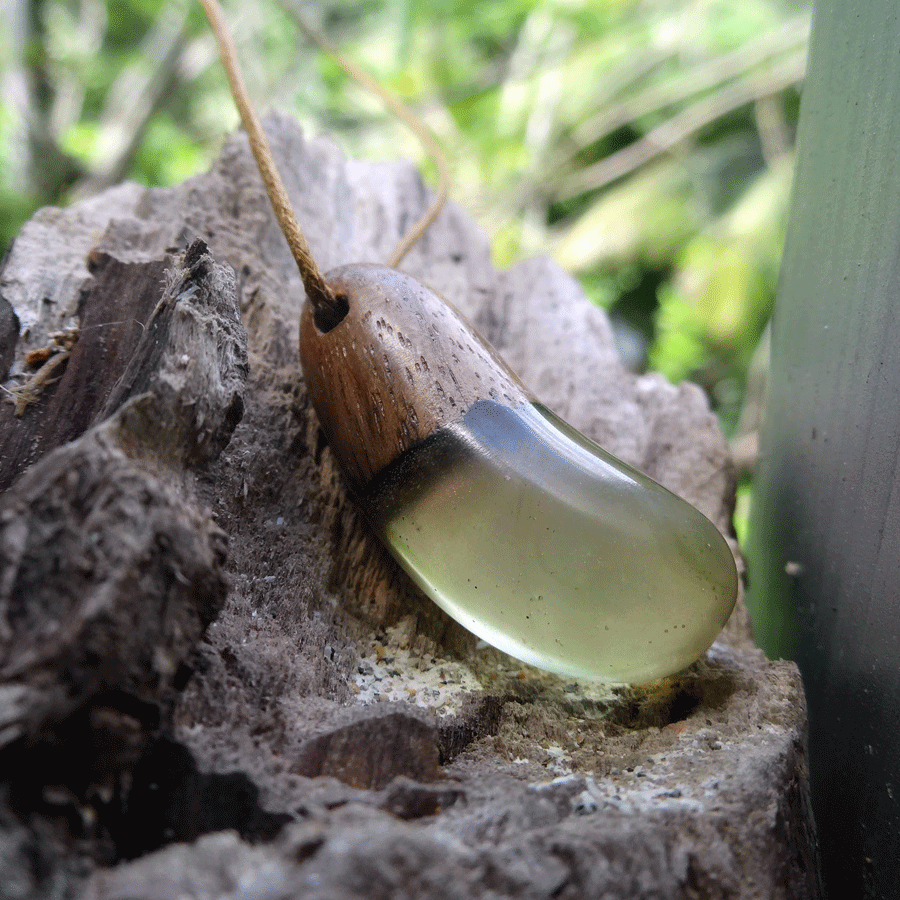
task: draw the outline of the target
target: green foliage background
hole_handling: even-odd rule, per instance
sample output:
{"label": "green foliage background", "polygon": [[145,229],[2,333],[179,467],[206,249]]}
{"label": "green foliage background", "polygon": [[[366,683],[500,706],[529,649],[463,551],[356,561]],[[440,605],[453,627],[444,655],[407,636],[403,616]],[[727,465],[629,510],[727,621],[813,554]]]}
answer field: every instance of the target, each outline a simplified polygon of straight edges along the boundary
{"label": "green foliage background", "polygon": [[[451,162],[453,198],[477,218],[491,237],[498,266],[535,253],[549,253],[580,279],[590,297],[610,312],[628,365],[658,369],[673,380],[694,379],[706,389],[727,433],[755,431],[764,379],[752,379],[747,403],[748,372],[773,307],[792,167],[793,146],[809,25],[807,0],[511,0],[475,4],[450,0],[363,0],[318,4],[294,0],[295,8],[346,53],[412,106],[435,131]],[[4,245],[39,204],[63,204],[126,177],[151,185],[170,185],[206,168],[238,121],[200,7],[191,0],[5,0],[9,9],[0,38],[0,224]],[[433,166],[410,133],[303,37],[290,17],[272,0],[243,3],[225,3],[252,94],[260,107],[292,111],[311,132],[329,132],[350,156],[413,159],[433,181]]]}

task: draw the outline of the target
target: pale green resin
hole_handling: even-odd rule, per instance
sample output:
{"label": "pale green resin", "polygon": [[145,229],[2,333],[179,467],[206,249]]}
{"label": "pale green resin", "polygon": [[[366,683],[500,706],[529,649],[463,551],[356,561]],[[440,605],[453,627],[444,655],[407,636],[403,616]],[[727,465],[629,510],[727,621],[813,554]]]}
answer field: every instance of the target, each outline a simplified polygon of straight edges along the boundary
{"label": "pale green resin", "polygon": [[716,527],[690,505],[609,454],[542,407],[530,404],[514,410],[489,402],[475,403],[461,422],[441,429],[378,475],[362,500],[384,540],[425,593],[476,635],[520,660],[562,675],[622,683],[641,683],[678,672],[705,652],[728,619],[737,597],[737,575],[732,553]]}

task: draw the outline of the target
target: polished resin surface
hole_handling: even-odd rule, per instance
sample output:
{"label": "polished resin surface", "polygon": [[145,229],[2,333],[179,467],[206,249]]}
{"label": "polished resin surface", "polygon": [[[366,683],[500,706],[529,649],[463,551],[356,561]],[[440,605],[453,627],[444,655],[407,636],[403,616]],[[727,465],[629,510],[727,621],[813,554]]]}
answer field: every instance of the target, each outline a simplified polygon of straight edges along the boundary
{"label": "polished resin surface", "polygon": [[420,587],[447,612],[481,638],[521,660],[562,675],[638,684],[677,672],[699,657],[713,642],[735,605],[738,578],[731,551],[717,529],[696,509],[598,447],[540,405],[530,403],[514,409],[483,400],[474,404],[460,422],[442,428],[401,456],[377,476],[361,499],[376,529]]}

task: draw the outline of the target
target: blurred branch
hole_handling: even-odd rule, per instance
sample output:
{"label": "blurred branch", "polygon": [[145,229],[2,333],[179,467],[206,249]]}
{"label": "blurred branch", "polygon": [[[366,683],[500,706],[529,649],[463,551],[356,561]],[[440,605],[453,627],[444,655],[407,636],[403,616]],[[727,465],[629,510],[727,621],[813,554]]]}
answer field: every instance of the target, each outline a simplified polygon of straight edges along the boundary
{"label": "blurred branch", "polygon": [[754,70],[775,57],[801,48],[805,51],[810,29],[810,16],[803,14],[729,53],[695,67],[683,75],[652,86],[628,99],[606,109],[584,122],[573,131],[570,142],[574,153],[607,137],[619,129],[636,120],[670,106],[678,105],[705,91],[720,87],[730,81],[746,76]]}
{"label": "blurred branch", "polygon": [[763,331],[748,368],[744,402],[734,437],[731,442],[730,447],[736,472],[739,477],[753,471],[758,458],[759,448],[759,436],[763,423],[766,396],[770,377],[771,353],[771,334],[772,324],[770,320]]}
{"label": "blurred branch", "polygon": [[[10,57],[3,67],[3,100],[10,105],[15,114],[9,159],[10,174],[18,192],[31,197],[39,203],[53,202],[78,175],[79,163],[62,151],[57,139],[58,100],[63,87],[71,87],[49,71],[48,60],[43,50],[47,42],[42,14],[43,3],[26,0],[4,0],[0,12],[2,19],[8,26]],[[95,17],[88,14],[82,17],[90,23]],[[71,91],[72,96],[78,96],[76,91]]]}
{"label": "blurred branch", "polygon": [[[510,57],[507,77],[501,88],[499,98],[498,130],[512,132],[524,125],[523,141],[528,153],[528,161],[518,175],[526,183],[534,183],[548,168],[548,162],[559,126],[557,121],[559,104],[565,89],[564,64],[570,55],[575,36],[574,29],[561,25],[539,5],[529,14],[520,31],[517,45]],[[519,212],[524,233],[542,233],[546,216],[545,204],[541,202],[523,204]]]}
{"label": "blurred branch", "polygon": [[139,47],[139,55],[144,64],[136,63],[123,70],[111,87],[99,119],[96,152],[98,163],[88,176],[76,184],[72,192],[73,199],[92,195],[118,182],[124,177],[139,146],[151,118],[169,92],[177,73],[181,55],[186,43],[187,4],[182,0],[170,0],[161,11]]}
{"label": "blurred branch", "polygon": [[29,144],[27,123],[29,115],[31,87],[29,75],[24,63],[25,50],[32,36],[32,24],[28,0],[0,0],[0,16],[6,27],[5,43],[9,53],[9,59],[2,69],[0,80],[0,98],[4,107],[15,114],[17,121],[11,139],[11,151],[5,161],[8,168],[6,177],[10,177],[21,186],[25,183],[29,166]]}
{"label": "blurred branch", "polygon": [[741,107],[766,97],[775,95],[802,81],[805,72],[806,54],[805,49],[783,61],[766,73],[731,84],[699,101],[655,128],[638,141],[598,162],[560,180],[558,195],[567,198],[600,188],[630,173],[660,155],[669,151],[719,118]]}
{"label": "blurred branch", "polygon": [[734,438],[729,445],[732,461],[736,476],[740,478],[753,472],[758,458],[759,450],[759,432],[755,431]]}
{"label": "blurred branch", "polygon": [[754,114],[763,152],[767,165],[771,167],[792,148],[792,141],[789,129],[786,122],[782,106],[775,95],[769,95],[758,99],[754,105]]}

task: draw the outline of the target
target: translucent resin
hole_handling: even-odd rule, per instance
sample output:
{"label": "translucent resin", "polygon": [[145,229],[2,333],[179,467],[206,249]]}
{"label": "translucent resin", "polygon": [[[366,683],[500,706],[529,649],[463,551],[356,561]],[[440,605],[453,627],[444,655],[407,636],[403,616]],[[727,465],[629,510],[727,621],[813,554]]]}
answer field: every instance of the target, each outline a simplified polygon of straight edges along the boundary
{"label": "translucent resin", "polygon": [[715,527],[699,511],[607,453],[540,406],[494,350],[450,304],[409,275],[381,266],[350,264],[327,273],[328,287],[347,309],[339,321],[318,322],[310,302],[301,315],[300,350],[308,392],[324,432],[350,487],[385,543],[426,594],[475,634],[519,659],[564,675],[616,682],[643,682],[680,671],[708,648],[728,618],[737,596],[737,575],[732,553]]}
{"label": "translucent resin", "polygon": [[470,407],[460,421],[444,426],[399,456],[370,482],[361,499],[370,519],[389,548],[426,594],[476,635],[521,660],[562,675],[616,682],[644,682],[677,672],[699,657],[711,644],[730,615],[737,597],[737,575],[732,553],[718,530],[697,510],[645,476],[616,459],[535,402],[512,408],[481,400]]}

